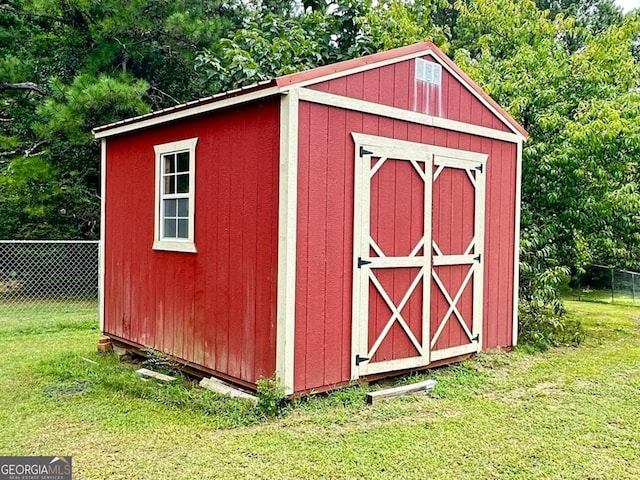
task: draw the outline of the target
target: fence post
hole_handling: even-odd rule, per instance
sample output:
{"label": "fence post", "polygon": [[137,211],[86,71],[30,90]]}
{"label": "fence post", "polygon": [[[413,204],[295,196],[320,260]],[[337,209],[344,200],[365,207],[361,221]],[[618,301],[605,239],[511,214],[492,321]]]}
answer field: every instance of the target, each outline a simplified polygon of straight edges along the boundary
{"label": "fence post", "polygon": [[611,293],[612,303],[614,303],[614,298],[615,300],[614,293],[614,270],[615,269],[611,268]]}
{"label": "fence post", "polygon": [[633,273],[631,274],[632,278],[632,302],[635,303],[635,274]]}

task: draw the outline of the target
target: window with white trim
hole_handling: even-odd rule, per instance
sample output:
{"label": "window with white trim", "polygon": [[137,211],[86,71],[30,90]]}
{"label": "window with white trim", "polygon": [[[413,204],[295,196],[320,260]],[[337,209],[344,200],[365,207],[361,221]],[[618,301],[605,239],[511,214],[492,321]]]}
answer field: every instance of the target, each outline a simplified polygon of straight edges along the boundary
{"label": "window with white trim", "polygon": [[198,138],[192,138],[153,146],[156,156],[155,217],[155,234],[153,248],[157,250],[165,250],[185,252],[196,252],[194,240],[195,169],[196,158],[195,149]]}

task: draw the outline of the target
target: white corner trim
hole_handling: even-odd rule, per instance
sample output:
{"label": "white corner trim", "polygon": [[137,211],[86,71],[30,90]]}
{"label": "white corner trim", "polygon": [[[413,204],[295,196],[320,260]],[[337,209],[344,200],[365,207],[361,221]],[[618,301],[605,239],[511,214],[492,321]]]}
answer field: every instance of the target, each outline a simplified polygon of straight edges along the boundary
{"label": "white corner trim", "polygon": [[[195,222],[196,170],[197,159],[196,156],[196,146],[198,141],[198,137],[191,138],[162,144],[154,145],[155,188],[154,209],[154,241],[152,247],[153,250],[161,250],[190,253],[196,253],[195,240]],[[190,155],[189,174],[189,213],[188,238],[183,240],[177,239],[163,240],[161,237],[161,211],[162,205],[161,200],[162,160],[162,155],[173,152],[185,151],[188,150]]]}
{"label": "white corner trim", "polygon": [[427,126],[432,126],[452,131],[515,143],[522,142],[522,135],[502,131],[490,128],[442,118],[371,102],[305,88],[300,88],[300,100],[345,109],[409,122]]}
{"label": "white corner trim", "polygon": [[163,115],[159,115],[145,120],[134,121],[120,125],[114,125],[113,127],[93,133],[96,139],[104,138],[165,123],[188,117],[240,104],[278,94],[280,91],[279,87],[271,87],[251,92],[201,105],[195,105],[192,107]]}
{"label": "white corner trim", "polygon": [[99,328],[101,333],[104,333],[105,317],[105,266],[106,262],[105,255],[106,212],[106,181],[107,173],[106,169],[107,155],[107,143],[104,137],[101,141],[101,165],[100,169],[101,175],[101,188],[100,205],[101,203],[100,228],[99,259]]}
{"label": "white corner trim", "polygon": [[278,255],[277,318],[276,349],[276,376],[284,387],[286,395],[294,394],[295,314],[296,264],[297,194],[298,135],[298,125],[299,107],[298,90],[292,89],[289,93],[281,98],[280,117],[280,152],[279,187]]}
{"label": "white corner trim", "polygon": [[522,159],[523,141],[517,144],[516,181],[515,223],[514,228],[515,232],[514,247],[514,274],[513,297],[513,316],[512,339],[512,346],[516,346],[518,339],[518,318],[519,296],[519,282],[520,236],[521,206],[522,165]]}

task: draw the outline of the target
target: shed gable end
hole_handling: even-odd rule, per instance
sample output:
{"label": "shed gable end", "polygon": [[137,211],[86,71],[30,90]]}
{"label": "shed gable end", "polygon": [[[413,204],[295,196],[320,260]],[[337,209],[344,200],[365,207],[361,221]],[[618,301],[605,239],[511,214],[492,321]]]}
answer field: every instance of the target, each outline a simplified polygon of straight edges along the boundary
{"label": "shed gable end", "polygon": [[[412,58],[327,80],[307,86],[311,89],[394,107],[410,111],[427,114],[431,116],[468,123],[506,132],[511,131],[504,121],[489,108],[464,84],[446,66],[441,64],[431,53],[420,57]],[[427,67],[432,65],[442,66],[442,68],[425,69],[425,63]]]}

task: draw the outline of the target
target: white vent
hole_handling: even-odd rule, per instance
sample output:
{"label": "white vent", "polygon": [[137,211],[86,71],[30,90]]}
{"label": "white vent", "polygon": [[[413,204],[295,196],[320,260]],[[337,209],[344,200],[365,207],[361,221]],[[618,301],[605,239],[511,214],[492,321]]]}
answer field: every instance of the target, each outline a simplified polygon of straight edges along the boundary
{"label": "white vent", "polygon": [[424,81],[424,82],[436,85],[441,85],[442,75],[442,66],[438,63],[427,61],[417,57],[415,65],[415,76],[416,80]]}

